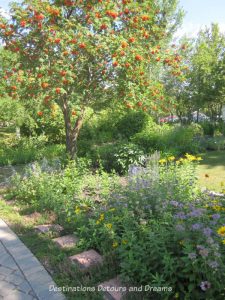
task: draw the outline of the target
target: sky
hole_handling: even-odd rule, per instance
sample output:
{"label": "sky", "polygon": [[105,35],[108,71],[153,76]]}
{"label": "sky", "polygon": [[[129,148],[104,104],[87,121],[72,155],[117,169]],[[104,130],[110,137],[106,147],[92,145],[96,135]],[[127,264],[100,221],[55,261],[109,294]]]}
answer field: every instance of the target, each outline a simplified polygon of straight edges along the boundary
{"label": "sky", "polygon": [[209,27],[211,23],[218,23],[221,31],[225,33],[225,0],[180,0],[180,6],[185,10],[186,14],[184,18],[182,27],[178,31],[176,35],[179,36],[186,34],[187,36],[194,37],[199,32],[200,28],[204,28],[205,26]]}
{"label": "sky", "polygon": [[[210,25],[213,22],[219,24],[221,31],[225,32],[225,0],[180,0],[180,5],[185,10],[186,14],[184,18],[182,27],[178,31],[176,34],[177,38],[185,34],[190,37],[195,37],[200,29]],[[0,0],[0,6],[6,10],[8,9],[8,5],[11,0]]]}

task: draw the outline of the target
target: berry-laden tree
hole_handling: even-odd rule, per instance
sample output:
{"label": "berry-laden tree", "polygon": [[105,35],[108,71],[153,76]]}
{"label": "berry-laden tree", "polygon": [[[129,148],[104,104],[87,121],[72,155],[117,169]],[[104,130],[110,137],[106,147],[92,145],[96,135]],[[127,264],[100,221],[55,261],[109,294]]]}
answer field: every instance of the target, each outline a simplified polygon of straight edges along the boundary
{"label": "berry-laden tree", "polygon": [[66,136],[66,149],[72,159],[76,155],[77,141],[86,109],[90,107],[95,111],[111,104],[114,99],[128,109],[158,110],[162,106],[166,110],[166,100],[163,96],[163,88],[160,82],[151,77],[151,71],[154,65],[170,62],[169,66],[171,73],[178,70],[173,62],[176,54],[164,48],[180,20],[181,12],[177,7],[177,0],[139,0],[135,1],[129,0],[45,0],[25,0],[21,4],[15,3],[11,6],[11,19],[0,19],[0,36],[7,50],[16,53],[18,59],[12,70],[8,74],[4,82],[7,93],[13,98],[18,98],[27,105],[34,109],[40,118],[55,101],[60,107],[64,116]]}

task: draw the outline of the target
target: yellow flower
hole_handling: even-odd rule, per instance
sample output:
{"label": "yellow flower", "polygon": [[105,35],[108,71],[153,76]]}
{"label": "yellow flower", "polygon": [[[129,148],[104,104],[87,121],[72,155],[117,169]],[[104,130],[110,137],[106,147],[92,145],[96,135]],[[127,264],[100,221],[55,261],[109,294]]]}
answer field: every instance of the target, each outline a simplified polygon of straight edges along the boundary
{"label": "yellow flower", "polygon": [[218,211],[224,211],[225,209],[225,208],[222,207],[218,205],[216,205],[212,207],[213,210]]}
{"label": "yellow flower", "polygon": [[127,240],[122,240],[122,244],[126,245],[128,242]]}
{"label": "yellow flower", "polygon": [[196,160],[199,161],[204,160],[200,157],[196,157]]}
{"label": "yellow flower", "polygon": [[162,164],[166,163],[166,159],[161,159],[160,158],[159,163]]}
{"label": "yellow flower", "polygon": [[104,213],[100,214],[99,220],[102,221],[104,220],[104,214],[102,214]]}
{"label": "yellow flower", "polygon": [[188,161],[192,161],[197,160],[196,156],[194,156],[190,154],[186,153],[185,156],[186,157]]}
{"label": "yellow flower", "polygon": [[117,248],[118,246],[118,242],[114,241],[112,246],[113,248]]}
{"label": "yellow flower", "polygon": [[225,226],[221,226],[223,227],[220,227],[217,231],[218,234],[222,236],[225,236]]}
{"label": "yellow flower", "polygon": [[108,229],[112,229],[112,225],[113,224],[109,223],[105,225]]}
{"label": "yellow flower", "polygon": [[96,222],[96,224],[100,224],[100,221],[101,223],[104,219],[104,214],[102,214],[104,213],[100,214],[99,218]]}
{"label": "yellow flower", "polygon": [[177,161],[177,163],[181,163],[186,160],[185,159],[181,158]]}
{"label": "yellow flower", "polygon": [[173,156],[171,156],[169,157],[168,158],[169,161],[174,161],[175,159],[175,157]]}
{"label": "yellow flower", "polygon": [[78,214],[82,211],[81,210],[80,207],[76,207],[75,209],[75,213]]}
{"label": "yellow flower", "polygon": [[225,239],[224,240],[223,238],[222,243],[225,244]]}

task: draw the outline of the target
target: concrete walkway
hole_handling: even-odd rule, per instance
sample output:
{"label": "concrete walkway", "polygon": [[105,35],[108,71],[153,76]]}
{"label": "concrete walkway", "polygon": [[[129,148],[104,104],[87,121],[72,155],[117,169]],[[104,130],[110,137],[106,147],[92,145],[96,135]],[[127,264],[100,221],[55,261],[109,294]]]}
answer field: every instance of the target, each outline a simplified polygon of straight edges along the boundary
{"label": "concrete walkway", "polygon": [[65,300],[65,297],[61,293],[57,292],[51,291],[53,286],[56,287],[56,285],[48,273],[40,263],[33,255],[30,251],[10,229],[4,221],[0,218],[0,299],[9,300]]}

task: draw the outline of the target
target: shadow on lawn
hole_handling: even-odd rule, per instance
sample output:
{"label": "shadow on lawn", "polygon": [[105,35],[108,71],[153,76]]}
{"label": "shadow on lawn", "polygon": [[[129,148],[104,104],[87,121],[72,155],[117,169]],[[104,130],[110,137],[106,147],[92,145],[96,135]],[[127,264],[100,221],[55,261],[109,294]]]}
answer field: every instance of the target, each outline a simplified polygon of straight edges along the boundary
{"label": "shadow on lawn", "polygon": [[211,151],[203,154],[202,155],[203,160],[200,162],[200,166],[204,166],[208,169],[211,169],[217,167],[221,167],[222,170],[223,168],[225,172],[225,151]]}

